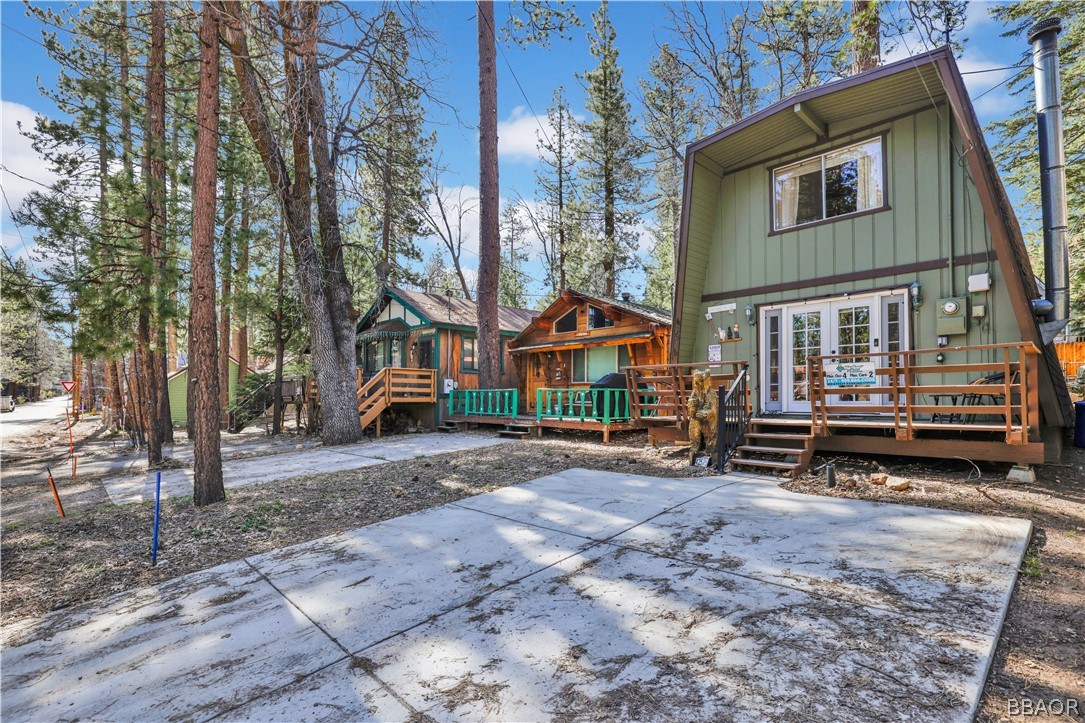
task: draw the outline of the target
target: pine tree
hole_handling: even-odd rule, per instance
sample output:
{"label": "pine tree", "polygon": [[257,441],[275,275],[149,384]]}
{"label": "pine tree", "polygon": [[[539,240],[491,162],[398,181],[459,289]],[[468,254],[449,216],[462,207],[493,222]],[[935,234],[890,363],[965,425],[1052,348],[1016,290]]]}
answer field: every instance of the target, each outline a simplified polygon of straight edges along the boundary
{"label": "pine tree", "polygon": [[649,64],[649,77],[640,81],[644,102],[644,129],[653,158],[654,200],[655,224],[651,230],[653,241],[647,272],[645,297],[649,304],[670,309],[674,279],[674,263],[677,253],[681,212],[685,146],[699,133],[699,120],[702,110],[692,87],[687,70],[668,45],[660,46],[658,56]]}
{"label": "pine tree", "polygon": [[190,338],[189,376],[195,380],[193,412],[194,444],[194,505],[201,506],[224,500],[219,424],[220,414],[217,363],[217,349],[214,241],[215,230],[219,112],[219,74],[218,12],[211,2],[204,2],[200,31],[200,71],[197,108],[198,129],[194,165],[192,224],[192,295],[189,320]]}
{"label": "pine tree", "polygon": [[832,75],[834,59],[838,56],[845,37],[845,18],[838,5],[810,0],[764,3],[754,22],[761,34],[756,44],[763,57],[763,63],[770,71],[777,97],[781,99],[793,93],[819,85]]}
{"label": "pine tree", "polygon": [[1071,291],[1071,332],[1085,334],[1085,247],[1085,10],[1080,3],[1069,0],[1054,2],[1028,0],[1024,2],[997,5],[992,8],[991,13],[1007,27],[1005,36],[1021,39],[1023,65],[1009,81],[1008,86],[1020,105],[1011,118],[991,124],[988,129],[998,140],[991,145],[1003,179],[1020,193],[1023,203],[1017,205],[1017,211],[1022,218],[1034,270],[1040,275],[1043,267],[1039,157],[1034,101],[1034,82],[1030,48],[1025,41],[1027,31],[1035,22],[1053,16],[1061,18],[1063,30],[1059,36],[1060,70],[1065,148],[1067,199],[1070,245]]}
{"label": "pine tree", "polygon": [[552,291],[559,291],[567,286],[567,241],[573,221],[567,213],[568,205],[575,196],[575,148],[577,133],[577,124],[564,93],[564,88],[559,86],[554,93],[552,102],[547,111],[547,132],[538,135],[539,167],[535,174],[541,213],[537,214],[529,206],[525,209],[531,224],[542,243],[542,251],[547,270],[547,275]]}
{"label": "pine tree", "polygon": [[425,177],[432,162],[432,150],[436,142],[435,133],[426,134],[424,109],[421,101],[423,90],[412,76],[412,60],[401,19],[393,9],[385,14],[371,87],[372,96],[363,115],[363,126],[367,128],[361,143],[362,166],[360,170],[361,201],[357,210],[362,236],[376,240],[376,257],[390,264],[389,283],[393,285],[417,280],[410,269],[423,260],[416,241],[421,234],[424,221],[419,210],[423,202]]}
{"label": "pine tree", "polygon": [[597,67],[582,76],[586,91],[586,107],[591,116],[582,126],[578,147],[582,163],[585,195],[592,200],[602,223],[601,247],[598,254],[604,294],[611,297],[615,294],[621,273],[633,265],[638,241],[634,231],[642,201],[643,173],[637,164],[644,151],[642,142],[636,137],[623,83],[614,28],[610,22],[608,4],[604,1],[593,16],[594,32],[589,35],[591,54],[598,62]]}
{"label": "pine tree", "polygon": [[528,258],[525,247],[528,227],[522,217],[520,204],[506,203],[501,216],[502,265],[501,266],[498,301],[500,305],[522,308],[527,308],[527,282],[523,267]]}

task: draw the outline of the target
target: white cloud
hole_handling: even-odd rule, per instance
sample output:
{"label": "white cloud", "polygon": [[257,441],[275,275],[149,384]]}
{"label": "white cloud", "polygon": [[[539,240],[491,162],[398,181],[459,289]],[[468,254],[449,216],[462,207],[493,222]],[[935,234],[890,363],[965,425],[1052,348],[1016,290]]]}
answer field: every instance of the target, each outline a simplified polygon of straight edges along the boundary
{"label": "white cloud", "polygon": [[538,159],[537,141],[540,128],[545,126],[548,118],[544,115],[533,115],[523,106],[516,106],[506,120],[499,121],[498,125],[499,147],[499,155],[510,160],[521,161],[532,163]]}
{"label": "white cloud", "polygon": [[46,168],[40,156],[32,148],[30,139],[23,135],[19,127],[20,123],[24,131],[33,129],[36,113],[33,109],[18,103],[7,101],[0,101],[2,105],[2,141],[0,147],[0,159],[4,167],[2,178],[4,191],[13,207],[17,208],[31,191],[42,187],[33,181],[47,185],[56,181],[57,177]]}
{"label": "white cloud", "polygon": [[[24,130],[33,130],[36,111],[24,105],[8,101],[0,101],[0,123],[2,130],[0,141],[0,162],[4,166],[0,176],[0,184],[13,210],[17,210],[31,191],[41,189],[39,183],[47,185],[56,181],[57,177],[52,174],[32,147],[30,139],[23,135],[19,126]],[[3,247],[12,250],[13,256],[22,256],[26,253],[5,203],[2,210]],[[22,229],[22,236],[28,246],[32,246],[32,229]]]}

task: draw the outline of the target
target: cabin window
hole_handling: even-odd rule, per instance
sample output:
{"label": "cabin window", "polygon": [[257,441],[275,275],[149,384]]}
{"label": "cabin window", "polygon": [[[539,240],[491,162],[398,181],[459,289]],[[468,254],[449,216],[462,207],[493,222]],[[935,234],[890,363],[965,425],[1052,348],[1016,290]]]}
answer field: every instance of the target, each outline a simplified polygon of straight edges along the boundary
{"label": "cabin window", "polygon": [[606,318],[604,311],[600,308],[595,306],[589,306],[588,325],[588,329],[598,329],[602,328],[613,327],[614,324],[613,320]]}
{"label": "cabin window", "polygon": [[618,371],[621,371],[625,367],[633,365],[627,346],[618,346]]}
{"label": "cabin window", "polygon": [[586,354],[585,349],[574,349],[572,352],[572,382],[586,382]]}
{"label": "cabin window", "polygon": [[883,141],[880,137],[835,150],[773,170],[773,205],[774,231],[881,208],[885,205]]}
{"label": "cabin window", "polygon": [[460,367],[461,371],[477,371],[477,361],[476,338],[473,336],[461,336],[461,363]]}
{"label": "cabin window", "polygon": [[553,325],[553,333],[557,334],[562,333],[569,333],[577,331],[577,318],[576,309],[574,308],[555,321]]}

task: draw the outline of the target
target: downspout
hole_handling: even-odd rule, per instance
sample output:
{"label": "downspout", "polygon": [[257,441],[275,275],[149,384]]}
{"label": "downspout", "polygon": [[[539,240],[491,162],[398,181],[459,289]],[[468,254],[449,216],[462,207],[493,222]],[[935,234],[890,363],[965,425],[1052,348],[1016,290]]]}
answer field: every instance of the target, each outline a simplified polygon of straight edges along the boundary
{"label": "downspout", "polygon": [[1038,22],[1028,31],[1028,41],[1032,44],[1041,184],[1041,194],[1045,268],[1044,273],[1045,299],[1032,302],[1034,311],[1045,319],[1041,328],[1044,344],[1049,343],[1069,322],[1070,305],[1069,290],[1068,227],[1059,59],[1057,37],[1062,28],[1060,19],[1052,17]]}

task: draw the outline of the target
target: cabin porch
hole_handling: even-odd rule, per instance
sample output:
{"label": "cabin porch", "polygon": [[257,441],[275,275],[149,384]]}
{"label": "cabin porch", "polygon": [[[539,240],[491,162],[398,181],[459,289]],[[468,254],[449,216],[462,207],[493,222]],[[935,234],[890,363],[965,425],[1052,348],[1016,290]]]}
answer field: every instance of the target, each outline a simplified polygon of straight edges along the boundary
{"label": "cabin porch", "polygon": [[609,443],[611,433],[615,431],[628,431],[638,428],[632,419],[628,391],[624,388],[535,388],[534,403],[529,410],[523,403],[519,389],[467,390],[455,390],[449,394],[445,411],[445,422],[502,427],[510,433],[535,431],[540,437],[544,429],[568,429],[601,432],[605,443]]}
{"label": "cabin porch", "polygon": [[[743,365],[728,387],[720,383],[720,458],[736,467],[798,474],[805,470],[815,452],[979,459],[1020,463],[1041,463],[1057,453],[1061,437],[1042,438],[1039,398],[1039,349],[1028,342],[1020,343],[807,357],[805,368],[795,368],[796,397],[808,401],[808,413],[753,412],[747,366]],[[668,386],[678,392],[661,395],[662,403],[634,405],[638,426],[665,425],[676,438],[684,437],[685,406],[674,401],[682,398],[685,384],[673,380]],[[718,377],[731,377],[720,365],[667,365],[678,381],[693,367],[719,368]],[[635,368],[628,370],[631,385],[645,380],[645,372]],[[961,358],[988,360],[963,363],[944,363],[948,354]],[[647,371],[665,379],[668,369],[662,366]]]}

